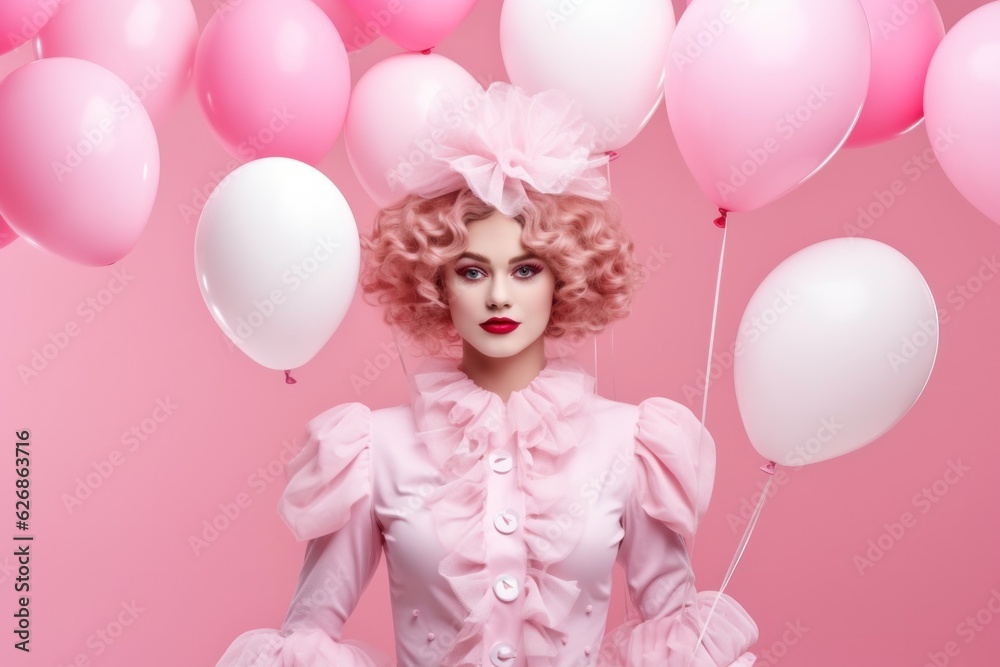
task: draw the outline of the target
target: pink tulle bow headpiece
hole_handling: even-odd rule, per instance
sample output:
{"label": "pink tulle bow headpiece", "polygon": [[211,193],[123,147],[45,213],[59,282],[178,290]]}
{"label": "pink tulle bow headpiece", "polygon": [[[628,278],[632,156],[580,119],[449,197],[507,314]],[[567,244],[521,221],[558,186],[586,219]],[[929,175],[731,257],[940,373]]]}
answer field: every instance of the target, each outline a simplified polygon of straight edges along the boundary
{"label": "pink tulle bow headpiece", "polygon": [[431,106],[428,116],[431,140],[423,145],[430,156],[399,177],[405,193],[431,198],[468,186],[475,195],[508,216],[515,216],[528,202],[526,189],[549,194],[572,194],[594,199],[605,199],[610,195],[609,158],[606,154],[591,155],[597,135],[594,127],[584,120],[576,102],[560,91],[552,89],[530,96],[520,87],[499,81],[464,97],[450,91],[440,94]]}

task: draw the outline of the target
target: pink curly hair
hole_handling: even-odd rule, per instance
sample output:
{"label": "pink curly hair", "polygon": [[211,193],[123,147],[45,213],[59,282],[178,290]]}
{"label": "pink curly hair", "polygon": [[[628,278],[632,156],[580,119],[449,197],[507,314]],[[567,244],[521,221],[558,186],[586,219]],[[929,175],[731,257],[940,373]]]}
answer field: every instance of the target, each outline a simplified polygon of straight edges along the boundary
{"label": "pink curly hair", "polygon": [[[490,217],[496,210],[466,188],[429,199],[413,195],[377,212],[371,235],[360,237],[364,260],[360,282],[366,303],[377,305],[369,297],[376,294],[378,304],[385,305],[384,320],[400,329],[427,352],[436,354],[445,342],[451,345],[460,341],[445,300],[442,275],[444,269],[459,258],[468,246],[467,223]],[[621,206],[613,199],[595,200],[573,195],[550,195],[529,190],[529,205],[515,218],[522,226],[521,244],[547,263],[556,278],[552,312],[544,335],[554,337],[576,337],[599,332],[611,322],[628,316],[635,293],[641,281],[641,268],[634,255],[634,243],[623,226]]]}

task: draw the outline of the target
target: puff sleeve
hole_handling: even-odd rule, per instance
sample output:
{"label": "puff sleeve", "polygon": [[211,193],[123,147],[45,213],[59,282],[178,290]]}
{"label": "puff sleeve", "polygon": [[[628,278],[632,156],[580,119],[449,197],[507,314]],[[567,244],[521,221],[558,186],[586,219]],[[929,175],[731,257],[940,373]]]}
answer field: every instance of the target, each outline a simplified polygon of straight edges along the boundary
{"label": "puff sleeve", "polygon": [[641,618],[621,624],[606,635],[601,648],[599,666],[612,667],[743,667],[754,664],[755,656],[745,651],[757,640],[758,630],[754,621],[734,599],[724,594],[719,601],[698,650],[696,640],[716,594],[709,591],[695,593],[693,572],[684,538],[693,536],[709,502],[714,482],[716,457],[714,440],[690,409],[670,399],[656,397],[641,402],[635,429],[635,458],[633,492],[623,516],[624,535],[617,557],[625,570],[627,587]]}
{"label": "puff sleeve", "polygon": [[384,654],[362,642],[341,640],[343,625],[356,606],[380,562],[383,537],[372,512],[371,457],[371,410],[359,402],[333,407],[311,420],[307,425],[308,439],[302,450],[287,464],[288,482],[277,509],[297,540],[309,540],[297,586],[281,630],[259,629],[248,631],[235,639],[216,667],[315,667],[326,664],[341,667],[381,667],[392,664]]}

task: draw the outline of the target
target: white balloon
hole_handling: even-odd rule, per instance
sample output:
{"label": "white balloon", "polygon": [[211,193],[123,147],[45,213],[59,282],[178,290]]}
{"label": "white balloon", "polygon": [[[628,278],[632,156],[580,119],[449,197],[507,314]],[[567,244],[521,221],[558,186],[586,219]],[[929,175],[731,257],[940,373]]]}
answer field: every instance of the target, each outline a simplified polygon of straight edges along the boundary
{"label": "white balloon", "polygon": [[437,54],[403,53],[384,59],[369,69],[356,84],[351,95],[344,128],[345,144],[349,160],[362,186],[379,206],[386,207],[407,195],[399,180],[415,165],[430,158],[429,142],[433,139],[434,128],[428,123],[428,112],[432,103],[443,90],[451,91],[459,113],[462,105],[478,105],[485,93],[475,78],[455,62]]}
{"label": "white balloon", "polygon": [[360,242],[354,216],[340,190],[316,168],[291,158],[269,157],[243,164],[222,181],[207,199],[195,234],[195,269],[201,293],[215,321],[235,344],[262,367],[288,371],[306,363],[323,347],[343,320],[356,290],[360,264]]}
{"label": "white balloon", "polygon": [[504,0],[500,21],[500,42],[503,61],[511,82],[532,94],[551,88],[561,89],[581,103],[584,116],[596,129],[598,139],[595,153],[621,148],[635,138],[655,111],[662,97],[665,65],[669,43],[676,23],[671,0],[588,0],[584,2],[564,0]]}
{"label": "white balloon", "polygon": [[748,435],[755,449],[769,460],[786,465],[804,465],[834,458],[862,447],[885,433],[912,407],[928,381],[936,357],[939,329],[937,310],[929,287],[918,269],[902,253],[879,241],[856,238],[836,238],[811,245],[787,258],[766,277],[752,297],[741,320],[734,351],[734,376],[738,406]]}

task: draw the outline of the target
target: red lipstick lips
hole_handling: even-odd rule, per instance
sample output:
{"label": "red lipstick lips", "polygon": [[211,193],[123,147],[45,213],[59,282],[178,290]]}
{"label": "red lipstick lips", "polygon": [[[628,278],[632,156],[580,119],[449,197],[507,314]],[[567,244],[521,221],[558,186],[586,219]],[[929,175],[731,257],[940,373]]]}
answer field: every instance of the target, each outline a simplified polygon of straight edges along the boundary
{"label": "red lipstick lips", "polygon": [[511,332],[519,326],[519,323],[509,319],[510,318],[490,318],[490,319],[480,324],[483,329],[491,333],[498,334],[505,334]]}

